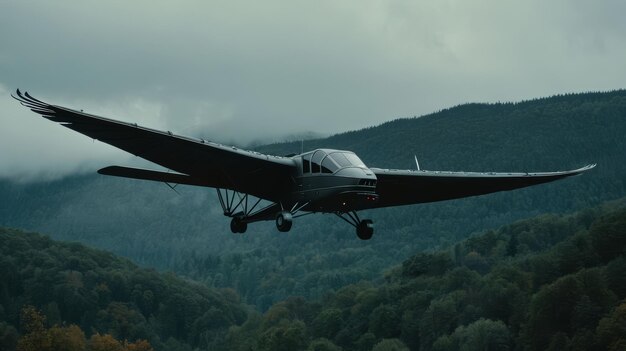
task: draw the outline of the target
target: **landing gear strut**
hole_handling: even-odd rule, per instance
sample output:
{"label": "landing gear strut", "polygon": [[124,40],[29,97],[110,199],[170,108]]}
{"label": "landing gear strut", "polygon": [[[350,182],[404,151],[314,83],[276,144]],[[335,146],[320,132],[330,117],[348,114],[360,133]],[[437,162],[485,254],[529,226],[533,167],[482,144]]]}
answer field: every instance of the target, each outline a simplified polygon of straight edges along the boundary
{"label": "landing gear strut", "polygon": [[287,232],[291,229],[294,218],[300,217],[312,213],[310,212],[303,214],[295,215],[309,204],[296,202],[291,208],[284,208],[282,203],[278,202],[270,204],[255,211],[261,200],[260,198],[255,202],[249,206],[249,195],[232,190],[217,188],[217,195],[225,216],[232,218],[230,228],[233,233],[244,233],[247,229],[247,225],[254,222],[275,219],[277,229],[281,232]]}
{"label": "landing gear strut", "polygon": [[348,223],[356,228],[356,233],[360,240],[369,240],[373,235],[374,230],[373,225],[373,221],[369,219],[365,219],[361,220],[357,214],[355,210],[351,212],[343,213],[336,213],[336,215]]}
{"label": "landing gear strut", "polygon": [[[220,204],[223,210],[224,215],[231,218],[230,228],[233,233],[245,233],[247,229],[248,218],[255,213],[252,213],[262,199],[258,199],[251,207],[248,203],[248,194],[244,194],[226,189],[221,189],[217,188],[217,193]],[[236,212],[239,208],[240,211]]]}

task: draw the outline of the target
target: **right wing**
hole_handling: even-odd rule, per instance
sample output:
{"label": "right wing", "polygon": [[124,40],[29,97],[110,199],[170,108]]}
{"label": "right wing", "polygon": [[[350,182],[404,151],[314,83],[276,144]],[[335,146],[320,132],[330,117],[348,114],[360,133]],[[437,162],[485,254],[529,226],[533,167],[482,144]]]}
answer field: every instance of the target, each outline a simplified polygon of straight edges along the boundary
{"label": "right wing", "polygon": [[373,208],[433,202],[485,194],[521,188],[553,181],[582,173],[595,167],[594,163],[575,170],[555,172],[533,173],[485,173],[432,171],[392,170],[371,168],[377,178],[377,186],[376,190],[380,199],[374,204]]}
{"label": "right wing", "polygon": [[120,167],[103,169],[100,173],[133,178],[166,181],[174,179],[185,180],[190,184],[232,189],[276,202],[277,197],[290,182],[290,177],[296,167],[292,159],[261,154],[202,140],[175,135],[170,132],[161,131],[98,116],[43,102],[17,90],[15,98],[23,105],[46,118],[85,135],[116,147],[179,173],[170,175],[164,172],[141,170]]}

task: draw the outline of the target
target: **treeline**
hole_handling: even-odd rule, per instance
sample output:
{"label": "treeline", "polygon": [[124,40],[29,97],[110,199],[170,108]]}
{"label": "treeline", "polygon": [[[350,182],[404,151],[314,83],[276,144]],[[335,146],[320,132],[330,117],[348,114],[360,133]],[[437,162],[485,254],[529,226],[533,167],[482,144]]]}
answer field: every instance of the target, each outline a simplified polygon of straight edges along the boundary
{"label": "treeline", "polygon": [[626,343],[626,198],[599,207],[587,209],[571,215],[544,215],[515,223],[471,237],[444,250],[418,253],[388,271],[381,281],[365,281],[325,293],[318,299],[291,297],[272,305],[262,314],[241,304],[234,290],[213,290],[175,276],[138,268],[127,260],[77,244],[55,242],[40,235],[5,229],[0,230],[0,329],[0,348],[25,350],[65,345],[68,350],[98,349],[100,345],[126,350],[296,350],[475,350],[623,350]]}
{"label": "treeline", "polygon": [[294,298],[275,304],[263,315],[254,314],[241,326],[231,326],[224,340],[224,349],[235,350],[438,350],[624,350],[626,345],[626,210],[626,200],[566,216],[546,215],[522,221],[472,237],[445,250],[428,253],[418,253],[388,272],[382,284],[364,282],[347,286],[319,301]]}
{"label": "treeline", "polygon": [[116,339],[110,334],[101,335],[98,333],[93,334],[87,341],[84,331],[74,324],[67,326],[63,326],[55,325],[49,328],[46,324],[46,317],[38,310],[32,306],[26,306],[22,309],[21,316],[21,324],[24,332],[15,343],[16,333],[12,328],[9,332],[12,334],[10,340],[5,334],[2,341],[3,350],[8,350],[13,348],[14,344],[17,344],[16,351],[128,351],[154,351],[149,342],[145,340],[139,340],[135,342],[121,341]]}
{"label": "treeline", "polygon": [[[0,350],[11,350],[15,348],[20,334],[23,340],[43,340],[64,337],[70,340],[89,339],[88,345],[116,342],[130,350],[138,349],[141,341],[157,350],[191,350],[197,347],[209,350],[216,335],[223,334],[230,326],[243,323],[247,317],[247,308],[239,302],[238,296],[234,291],[226,289],[218,291],[197,283],[181,279],[172,274],[158,273],[154,270],[140,269],[126,259],[118,258],[109,253],[87,248],[80,244],[56,242],[46,237],[36,234],[7,229],[0,229],[0,322]],[[45,323],[37,318],[38,310],[45,319]],[[30,311],[24,318],[24,310]],[[29,306],[34,306],[35,310],[29,310]]]}
{"label": "treeline", "polygon": [[[526,189],[446,202],[360,212],[360,217],[373,219],[376,232],[372,240],[365,243],[356,239],[353,228],[333,216],[314,215],[296,219],[290,233],[278,233],[273,223],[253,223],[245,235],[232,235],[213,190],[180,186],[177,194],[163,184],[101,176],[76,176],[52,182],[20,184],[9,181],[0,181],[0,225],[23,228],[47,234],[56,239],[82,242],[131,259],[139,265],[177,273],[217,288],[235,288],[245,301],[264,311],[274,303],[294,295],[318,298],[345,285],[379,278],[387,267],[400,263],[416,252],[447,247],[472,234],[546,212],[572,212],[626,195],[626,164],[623,159],[626,145],[626,91],[580,94],[503,104],[466,104],[417,118],[398,119],[378,126],[303,143],[305,149],[328,147],[353,150],[370,166],[414,169],[416,154],[423,169],[439,170],[494,171],[538,171],[570,169],[597,162],[597,168],[581,176]],[[259,151],[280,154],[299,152],[301,144],[297,142],[258,147]]]}

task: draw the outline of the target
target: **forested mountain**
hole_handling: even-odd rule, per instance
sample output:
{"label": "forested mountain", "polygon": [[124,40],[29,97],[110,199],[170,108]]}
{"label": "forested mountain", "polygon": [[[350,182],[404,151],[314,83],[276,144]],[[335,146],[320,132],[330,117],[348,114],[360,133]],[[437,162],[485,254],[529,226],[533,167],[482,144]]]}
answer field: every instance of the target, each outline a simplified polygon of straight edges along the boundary
{"label": "forested mountain", "polygon": [[263,316],[254,314],[241,326],[230,327],[224,349],[233,350],[410,350],[608,350],[617,351],[626,349],[626,219],[626,198],[603,206],[584,210],[573,215],[544,215],[521,221],[477,235],[441,251],[418,253],[385,274],[385,281],[379,284],[364,282],[347,286],[318,300],[291,298],[273,305]]}
{"label": "forested mountain", "polygon": [[[40,310],[47,320],[48,327],[56,326],[56,336],[69,333],[80,338],[81,333],[109,335],[110,339],[135,341],[146,340],[157,350],[191,350],[196,347],[211,349],[211,342],[233,325],[240,324],[246,319],[249,308],[241,304],[236,293],[229,289],[218,290],[168,274],[139,268],[126,259],[119,258],[109,253],[88,248],[78,243],[61,243],[37,234],[0,228],[0,350],[10,350],[15,347],[19,329],[22,334],[37,328],[25,326],[24,315],[20,324],[20,312],[26,311],[26,320],[37,319],[34,308]],[[38,347],[24,349],[42,350],[40,342]],[[72,323],[74,328],[62,329]]]}
{"label": "forested mountain", "polygon": [[166,274],[138,268],[127,260],[74,243],[59,243],[41,235],[3,229],[0,233],[0,349],[13,350],[17,342],[24,350],[46,350],[55,348],[22,347],[48,343],[70,350],[112,350],[100,345],[126,345],[115,350],[192,350],[319,350],[572,350],[623,350],[626,345],[626,203],[625,199],[586,209],[572,215],[542,215],[478,234],[443,250],[418,253],[386,272],[383,280],[349,285],[316,299],[292,297],[273,305],[263,314],[240,304],[233,290],[218,291]]}
{"label": "forested mountain", "polygon": [[[120,179],[95,175],[77,176],[51,182],[20,184],[7,180],[0,182],[0,225],[23,228],[44,233],[56,239],[79,241],[131,258],[140,265],[174,271],[215,287],[233,287],[248,302],[265,311],[272,303],[293,295],[317,297],[348,284],[377,278],[388,267],[421,250],[445,247],[474,233],[542,213],[572,211],[625,195],[626,169],[624,154],[626,145],[626,90],[605,93],[591,93],[560,96],[517,103],[462,105],[418,118],[398,119],[379,126],[305,142],[304,148],[328,147],[354,150],[370,166],[413,169],[415,153],[423,169],[479,171],[542,171],[571,169],[590,163],[599,163],[596,168],[582,176],[532,188],[440,203],[368,211],[361,216],[374,219],[377,234],[366,243],[356,239],[353,228],[334,217],[317,215],[296,219],[291,233],[278,233],[272,223],[253,223],[245,235],[232,235],[213,192],[206,189],[180,186],[178,195],[162,184]],[[279,154],[299,152],[301,145],[297,142],[258,147],[258,151]]]}

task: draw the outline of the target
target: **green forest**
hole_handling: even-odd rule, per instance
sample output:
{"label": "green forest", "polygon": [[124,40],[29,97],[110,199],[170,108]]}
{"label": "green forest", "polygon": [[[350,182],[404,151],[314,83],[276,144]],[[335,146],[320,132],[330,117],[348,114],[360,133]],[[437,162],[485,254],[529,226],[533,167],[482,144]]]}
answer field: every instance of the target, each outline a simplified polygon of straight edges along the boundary
{"label": "green forest", "polygon": [[[493,349],[512,350],[623,349],[626,320],[624,285],[624,231],[626,184],[626,89],[612,92],[563,95],[515,103],[465,104],[424,116],[398,119],[373,127],[304,142],[304,150],[323,147],[354,150],[368,166],[413,169],[417,155],[422,169],[464,171],[550,171],[571,169],[595,162],[598,166],[586,174],[550,184],[472,198],[363,212],[362,217],[374,219],[376,234],[368,243],[357,239],[352,228],[333,216],[314,215],[297,219],[290,233],[278,233],[273,223],[254,223],[245,235],[232,235],[213,191],[181,185],[176,193],[163,184],[84,174],[61,179],[27,183],[0,178],[0,224],[1,230],[0,350],[36,345],[60,349],[49,342],[53,335],[88,351],[105,344],[120,350],[292,350],[456,350]],[[254,147],[259,152],[282,155],[300,151],[300,141]]]}
{"label": "green forest", "polygon": [[380,350],[623,350],[626,346],[626,198],[568,215],[542,215],[481,233],[442,250],[417,253],[399,265],[388,269],[380,281],[365,281],[345,286],[318,299],[290,297],[273,305],[263,314],[242,302],[235,290],[229,289],[216,290],[169,274],[139,268],[127,260],[75,243],[57,242],[41,235],[6,229],[0,231],[2,280],[0,284],[0,346],[9,351],[33,338],[32,316],[40,315],[39,330],[56,331],[57,335],[69,335],[71,327],[79,339],[91,334],[88,346],[107,336],[132,350],[135,344],[161,350]]}
{"label": "green forest", "polygon": [[86,333],[97,332],[113,335],[120,340],[149,340],[154,347],[161,350],[187,350],[189,344],[196,345],[211,338],[229,326],[239,324],[247,318],[247,308],[239,302],[237,294],[231,289],[214,290],[198,283],[182,279],[172,274],[159,273],[151,269],[141,269],[129,261],[100,250],[91,249],[77,243],[58,242],[37,234],[2,228],[0,232],[0,267],[2,279],[0,283],[0,334],[4,339],[1,344],[5,347],[14,341],[22,310],[30,305],[36,307],[51,326],[73,323]]}
{"label": "green forest", "polygon": [[[626,145],[626,90],[612,92],[564,95],[516,103],[466,104],[424,116],[399,119],[377,126],[304,142],[304,149],[326,147],[353,150],[371,167],[415,168],[413,156],[417,155],[422,169],[468,171],[543,171],[573,169],[592,162],[599,165],[590,173],[551,184],[473,198],[365,212],[361,217],[373,219],[376,230],[375,238],[366,244],[355,239],[354,230],[334,216],[313,215],[297,219],[290,233],[278,233],[272,223],[255,223],[244,236],[230,234],[228,219],[223,217],[215,193],[209,189],[179,186],[176,194],[163,184],[122,179],[94,174],[78,175],[58,180],[27,183],[0,179],[0,225],[43,233],[55,239],[81,242],[128,258],[141,266],[174,272],[216,288],[235,288],[246,302],[265,312],[272,304],[290,296],[321,297],[327,292],[352,283],[380,278],[385,270],[420,251],[446,247],[475,233],[547,212],[562,213],[578,210],[626,195],[626,164],[623,159]],[[276,154],[299,152],[301,145],[297,142],[257,147],[258,151]]]}
{"label": "green forest", "polygon": [[624,350],[626,344],[626,200],[582,211],[572,215],[545,215],[521,221],[472,237],[445,250],[417,254],[386,272],[384,281],[378,284],[366,282],[347,286],[316,301],[292,298],[274,305],[263,316],[251,318],[242,326],[230,328],[227,338],[227,349],[289,350],[294,349],[331,350],[604,350]]}

